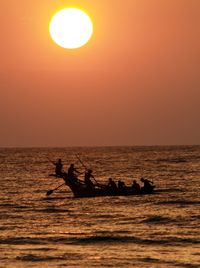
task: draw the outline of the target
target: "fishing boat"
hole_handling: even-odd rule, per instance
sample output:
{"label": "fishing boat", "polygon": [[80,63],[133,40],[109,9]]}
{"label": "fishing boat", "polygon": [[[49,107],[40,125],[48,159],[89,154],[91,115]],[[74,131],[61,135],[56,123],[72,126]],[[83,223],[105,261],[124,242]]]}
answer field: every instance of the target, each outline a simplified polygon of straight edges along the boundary
{"label": "fishing boat", "polygon": [[[67,173],[62,171],[62,166],[61,164],[61,168],[56,169],[59,170],[59,175],[58,173],[54,174],[49,174],[49,176],[52,176],[57,178],[61,178],[63,179],[65,183],[59,186],[52,190],[49,190],[46,195],[48,196],[49,195],[59,188],[64,185],[67,185],[73,194],[75,198],[89,197],[112,196],[120,196],[137,195],[152,194],[154,191],[155,185],[150,181],[146,179],[141,178],[142,183],[143,182],[147,181],[141,189],[139,185],[139,189],[132,186],[133,187],[127,186],[121,187],[117,187],[113,181],[115,187],[114,188],[112,183],[107,185],[99,183],[97,181],[92,174],[92,170],[87,167],[80,158],[79,155],[76,155],[77,158],[85,170],[85,171],[90,172],[89,174],[89,178],[93,178],[95,180],[95,184],[92,183],[92,182],[88,184],[83,181],[79,179],[75,176],[74,171],[78,171],[74,168],[74,164],[71,164],[71,165]],[[58,163],[60,168],[61,158],[60,160],[56,163]],[[72,169],[72,172],[70,172],[70,168]],[[111,177],[108,179],[112,181]],[[54,163],[55,166],[55,162],[51,161],[53,163]]]}
{"label": "fishing boat", "polygon": [[154,191],[155,186],[153,184],[152,187],[146,188],[143,187],[138,191],[129,186],[127,186],[122,189],[118,189],[118,188],[114,189],[110,186],[98,183],[97,183],[92,187],[90,187],[83,182],[83,181],[76,178],[71,178],[66,175],[61,176],[65,182],[61,185],[52,190],[51,190],[47,192],[47,196],[51,194],[56,190],[62,186],[67,185],[73,194],[74,198],[92,197],[109,196],[122,196],[137,195],[141,195],[152,194]]}

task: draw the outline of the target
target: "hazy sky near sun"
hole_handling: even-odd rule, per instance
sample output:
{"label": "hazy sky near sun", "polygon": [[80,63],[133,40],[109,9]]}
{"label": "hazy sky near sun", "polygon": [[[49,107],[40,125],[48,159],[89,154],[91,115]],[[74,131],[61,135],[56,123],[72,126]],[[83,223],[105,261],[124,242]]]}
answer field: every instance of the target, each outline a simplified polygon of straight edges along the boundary
{"label": "hazy sky near sun", "polygon": [[[0,7],[1,34],[0,53],[1,64],[0,73],[0,146],[54,146],[93,145],[144,145],[167,144],[200,144],[200,11],[200,0],[194,0],[70,0],[1,0]],[[76,50],[67,50],[57,46],[50,38],[48,27],[51,18],[59,9],[73,5],[81,8],[91,16],[94,24],[94,34],[88,45]]]}

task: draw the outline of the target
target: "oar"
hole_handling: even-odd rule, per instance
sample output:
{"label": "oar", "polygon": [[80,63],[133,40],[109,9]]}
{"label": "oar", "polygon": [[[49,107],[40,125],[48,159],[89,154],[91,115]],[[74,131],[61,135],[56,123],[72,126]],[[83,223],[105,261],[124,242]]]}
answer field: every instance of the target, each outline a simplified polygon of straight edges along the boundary
{"label": "oar", "polygon": [[46,195],[48,196],[52,194],[55,190],[59,189],[61,186],[65,185],[65,183],[62,184],[55,188],[51,190],[47,191]]}
{"label": "oar", "polygon": [[88,169],[84,163],[82,161],[78,155],[76,153],[76,156],[79,161],[85,169]]}
{"label": "oar", "polygon": [[[85,165],[77,154],[76,155],[76,156],[79,161],[85,169],[88,169],[86,165]],[[94,175],[92,178],[93,178],[97,185],[103,187],[103,185],[99,184],[95,178],[94,179]]]}

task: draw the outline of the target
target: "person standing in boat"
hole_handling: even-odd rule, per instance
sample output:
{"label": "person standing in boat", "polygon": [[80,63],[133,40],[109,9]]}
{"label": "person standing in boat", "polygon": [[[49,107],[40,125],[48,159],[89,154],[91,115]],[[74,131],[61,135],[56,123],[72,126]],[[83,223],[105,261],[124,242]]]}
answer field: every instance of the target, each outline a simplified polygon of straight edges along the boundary
{"label": "person standing in boat", "polygon": [[77,175],[79,175],[82,173],[78,171],[79,170],[75,168],[74,164],[71,164],[69,168],[68,169],[68,173],[67,174],[69,179],[76,181],[78,180]]}
{"label": "person standing in boat", "polygon": [[61,159],[57,159],[59,160],[55,162],[51,162],[55,165],[55,172],[56,176],[60,177],[61,176],[63,175],[63,167],[62,160]]}
{"label": "person standing in boat", "polygon": [[85,173],[84,179],[84,183],[85,183],[87,187],[91,189],[94,188],[94,185],[91,179],[92,177],[94,180],[94,176],[92,174],[93,171],[90,169],[88,169]]}

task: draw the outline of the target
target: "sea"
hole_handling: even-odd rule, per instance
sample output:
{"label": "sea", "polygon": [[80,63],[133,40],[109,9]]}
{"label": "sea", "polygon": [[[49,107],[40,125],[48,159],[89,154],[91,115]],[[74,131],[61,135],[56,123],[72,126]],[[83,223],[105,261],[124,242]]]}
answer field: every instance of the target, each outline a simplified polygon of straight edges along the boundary
{"label": "sea", "polygon": [[[143,267],[178,267],[193,268],[200,267],[200,146],[155,146],[145,147],[135,146],[127,147],[78,147],[56,148],[0,148],[0,267],[39,267],[111,267]],[[97,182],[107,184],[109,177],[113,178],[116,182],[120,179],[124,181],[126,185],[131,185],[134,179],[141,184],[140,177],[151,179],[156,186],[155,194],[145,195],[98,197],[94,198],[74,198],[68,187],[64,185],[56,190],[53,189],[63,184],[63,180],[48,175],[54,173],[54,166],[52,162],[60,158],[63,162],[65,171],[72,162],[80,171],[84,171],[84,166],[92,169]],[[46,195],[49,190],[54,190],[50,196]]]}

